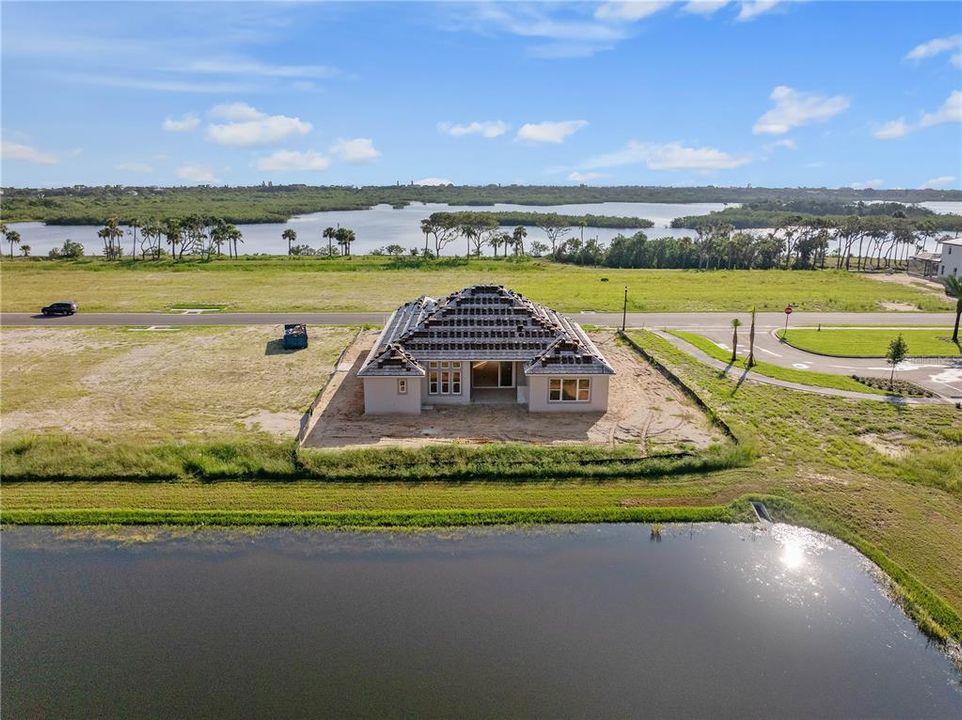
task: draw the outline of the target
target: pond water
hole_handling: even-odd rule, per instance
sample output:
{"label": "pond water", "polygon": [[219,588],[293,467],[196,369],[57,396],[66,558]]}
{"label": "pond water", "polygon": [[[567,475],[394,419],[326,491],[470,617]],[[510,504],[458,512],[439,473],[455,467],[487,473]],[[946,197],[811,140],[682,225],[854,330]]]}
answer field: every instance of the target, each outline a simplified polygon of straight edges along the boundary
{"label": "pond water", "polygon": [[289,529],[250,531],[162,531],[148,543],[120,542],[73,530],[19,528],[3,530],[3,709],[10,718],[247,717],[818,717],[962,717],[960,675],[881,590],[865,560],[846,545],[816,533],[778,524],[765,532],[746,525],[665,525],[658,542],[647,525],[593,525],[423,533],[334,533]]}

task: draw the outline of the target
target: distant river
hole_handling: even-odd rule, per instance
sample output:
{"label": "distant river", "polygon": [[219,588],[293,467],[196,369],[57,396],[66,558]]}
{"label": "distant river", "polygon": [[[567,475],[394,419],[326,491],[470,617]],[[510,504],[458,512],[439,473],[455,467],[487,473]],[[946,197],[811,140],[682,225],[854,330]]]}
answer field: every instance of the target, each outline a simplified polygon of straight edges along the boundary
{"label": "distant river", "polygon": [[[715,203],[668,204],[651,203],[612,203],[525,206],[512,204],[497,204],[490,206],[455,206],[440,204],[415,203],[397,210],[388,205],[378,205],[368,210],[320,212],[293,217],[288,223],[244,224],[239,226],[245,238],[240,250],[242,254],[287,254],[287,244],[280,236],[285,229],[292,228],[298,233],[297,244],[307,244],[313,247],[328,247],[321,234],[326,227],[339,225],[356,230],[357,240],[351,250],[356,254],[365,254],[395,242],[406,248],[424,248],[424,237],[420,230],[420,221],[434,212],[476,211],[504,211],[551,212],[578,215],[587,214],[646,218],[655,222],[655,227],[643,230],[649,238],[694,236],[694,230],[668,228],[673,219],[684,216],[699,215],[739,205]],[[46,255],[52,247],[60,247],[67,238],[82,243],[88,255],[101,253],[102,243],[96,234],[100,227],[86,225],[46,226],[41,223],[11,223],[10,227],[20,232],[23,244],[31,245],[32,255]],[[638,229],[587,228],[583,229],[585,239],[595,238],[606,244],[618,234],[632,235]],[[920,204],[939,213],[962,213],[962,202],[929,202]],[[528,227],[527,244],[535,240],[547,241],[539,228]],[[446,254],[464,254],[465,243],[462,239],[448,247]],[[129,255],[132,240],[129,236],[124,239],[125,253]],[[574,229],[572,234],[579,235],[581,229]]]}
{"label": "distant river", "polygon": [[[297,244],[307,244],[316,247],[327,247],[327,241],[321,237],[325,227],[341,225],[355,230],[357,239],[351,250],[356,254],[364,254],[395,242],[407,248],[424,248],[424,236],[420,231],[420,221],[435,212],[476,211],[503,211],[551,212],[580,215],[587,214],[646,218],[655,222],[656,227],[645,231],[650,237],[691,235],[693,231],[667,228],[673,219],[680,216],[704,214],[727,207],[720,203],[669,204],[645,203],[606,203],[545,206],[526,206],[511,204],[496,204],[492,206],[454,206],[442,204],[414,203],[396,211],[389,205],[378,205],[368,210],[321,212],[293,217],[288,223],[252,224],[239,225],[245,239],[240,248],[242,253],[287,254],[287,242],[281,239],[281,232],[290,227],[298,233]],[[101,253],[102,243],[96,234],[100,226],[46,226],[41,223],[14,223],[9,225],[20,232],[23,244],[31,245],[33,255],[46,255],[51,248],[61,246],[66,238],[82,243],[88,255]],[[596,237],[606,243],[620,233],[634,234],[636,229],[585,228],[584,238]],[[464,254],[465,242],[461,241],[447,247],[447,254]],[[526,243],[545,238],[543,231],[530,227]],[[131,240],[128,236],[125,240],[125,254],[130,252]]]}
{"label": "distant river", "polygon": [[[80,530],[4,528],[2,573],[4,717],[17,718],[442,718],[961,718],[960,674],[883,593],[865,559],[848,546],[823,535],[781,524],[764,531],[745,525],[665,525],[659,541],[646,525],[627,524],[447,531],[440,533],[342,533],[301,530],[159,532],[159,540],[140,542],[152,529],[111,530],[104,540]],[[129,531],[133,543],[115,539]]]}

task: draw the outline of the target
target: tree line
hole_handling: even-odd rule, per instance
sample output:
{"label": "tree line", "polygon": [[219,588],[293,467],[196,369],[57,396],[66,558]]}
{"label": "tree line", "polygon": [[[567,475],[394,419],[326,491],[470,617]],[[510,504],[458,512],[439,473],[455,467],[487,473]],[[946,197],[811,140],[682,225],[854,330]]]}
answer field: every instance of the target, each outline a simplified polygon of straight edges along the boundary
{"label": "tree line", "polygon": [[941,235],[927,220],[880,216],[851,216],[838,221],[833,218],[796,216],[763,233],[740,232],[730,223],[706,223],[696,228],[694,237],[648,239],[642,231],[629,237],[619,235],[606,247],[594,239],[583,241],[577,238],[565,239],[550,256],[556,261],[573,264],[628,268],[734,269],[814,269],[832,267],[858,271],[905,266],[912,252],[922,250],[927,242]]}
{"label": "tree line", "polygon": [[78,186],[55,188],[3,188],[3,215],[5,222],[36,221],[59,225],[74,224],[99,225],[105,217],[116,217],[123,226],[139,218],[203,214],[206,208],[217,207],[219,216],[232,223],[285,222],[294,215],[323,211],[363,210],[384,203],[400,209],[413,202],[474,206],[488,206],[500,203],[540,206],[613,202],[685,203],[702,202],[737,203],[807,201],[851,202],[877,200],[915,203],[935,200],[962,201],[962,192],[955,190],[856,190],[849,188],[803,188],[608,186],[537,186],[492,184],[479,186],[424,186],[400,183],[387,186],[359,186],[257,185],[244,187]]}

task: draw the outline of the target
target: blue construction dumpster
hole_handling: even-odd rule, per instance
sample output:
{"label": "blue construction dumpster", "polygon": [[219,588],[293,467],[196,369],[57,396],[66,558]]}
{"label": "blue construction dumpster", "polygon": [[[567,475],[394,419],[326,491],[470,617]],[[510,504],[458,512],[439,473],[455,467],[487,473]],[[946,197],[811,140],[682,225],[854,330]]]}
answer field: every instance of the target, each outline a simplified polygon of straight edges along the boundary
{"label": "blue construction dumpster", "polygon": [[285,329],[283,342],[285,350],[308,348],[308,338],[307,329],[305,324],[285,324]]}

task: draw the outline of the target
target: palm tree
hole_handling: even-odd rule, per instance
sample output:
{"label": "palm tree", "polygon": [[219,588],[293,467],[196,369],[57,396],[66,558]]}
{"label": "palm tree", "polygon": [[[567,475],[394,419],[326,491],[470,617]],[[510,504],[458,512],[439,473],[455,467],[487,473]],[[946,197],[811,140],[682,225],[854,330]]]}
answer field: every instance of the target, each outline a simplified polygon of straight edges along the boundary
{"label": "palm tree", "polygon": [[171,248],[171,256],[175,257],[176,246],[182,242],[182,232],[179,220],[168,219],[164,225],[162,234]]}
{"label": "palm tree", "polygon": [[142,230],[144,223],[138,220],[131,220],[128,226],[132,239],[131,256],[132,260],[136,258],[137,252],[136,248],[138,236],[138,231]]}
{"label": "palm tree", "polygon": [[947,294],[957,299],[956,306],[956,314],[952,339],[953,343],[959,343],[959,335],[960,317],[962,317],[962,277],[953,275],[954,276],[948,276],[944,279],[945,289]]}
{"label": "palm tree", "polygon": [[350,229],[347,229],[344,236],[345,242],[346,255],[351,256],[351,245],[356,239],[356,232]]}
{"label": "palm tree", "polygon": [[427,257],[429,249],[428,244],[429,235],[433,233],[436,228],[435,224],[429,219],[423,219],[420,224],[420,228],[425,236],[425,249],[424,256]]}
{"label": "palm tree", "polygon": [[753,306],[752,315],[752,319],[750,328],[749,343],[749,355],[747,359],[746,366],[748,368],[752,368],[755,364],[754,352],[755,332],[756,309]]}
{"label": "palm tree", "polygon": [[21,255],[22,254],[24,258],[29,256],[32,249],[30,245],[26,244],[20,246]]}
{"label": "palm tree", "polygon": [[10,257],[13,258],[13,246],[21,244],[21,237],[19,232],[15,230],[6,230],[4,234],[6,239],[10,244]]}
{"label": "palm tree", "polygon": [[326,227],[321,236],[329,241],[329,256],[333,256],[332,240],[337,239],[337,230],[333,227]]}
{"label": "palm tree", "polygon": [[737,359],[738,330],[738,329],[742,324],[742,320],[735,318],[730,322],[733,329],[732,352],[730,363],[734,363]]}
{"label": "palm tree", "polygon": [[290,256],[292,253],[292,245],[297,237],[297,232],[289,228],[284,230],[282,234],[282,238],[288,242],[288,255]]}
{"label": "palm tree", "polygon": [[229,244],[233,243],[233,253],[235,258],[239,257],[237,244],[239,242],[243,243],[243,237],[242,233],[234,224],[228,223],[225,235]]}
{"label": "palm tree", "polygon": [[515,254],[525,255],[524,240],[527,235],[527,229],[523,226],[517,226],[513,231],[512,235],[514,246]]}
{"label": "palm tree", "polygon": [[[505,244],[505,236],[501,233],[493,233],[488,239],[488,243],[493,249],[495,258],[498,258],[498,248],[503,244]],[[507,253],[507,246],[505,249],[505,253]]]}

